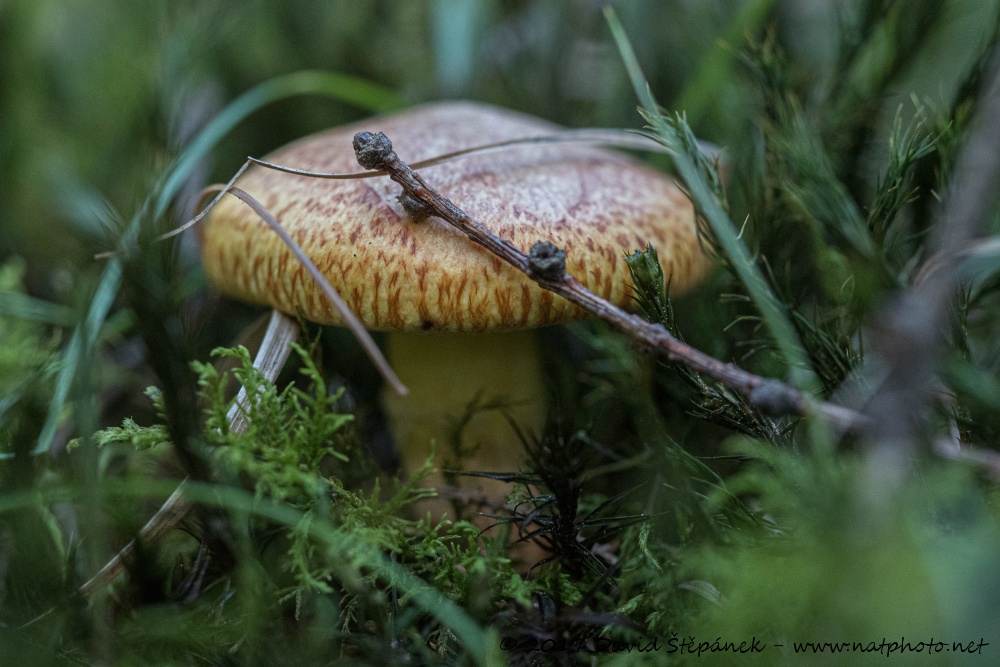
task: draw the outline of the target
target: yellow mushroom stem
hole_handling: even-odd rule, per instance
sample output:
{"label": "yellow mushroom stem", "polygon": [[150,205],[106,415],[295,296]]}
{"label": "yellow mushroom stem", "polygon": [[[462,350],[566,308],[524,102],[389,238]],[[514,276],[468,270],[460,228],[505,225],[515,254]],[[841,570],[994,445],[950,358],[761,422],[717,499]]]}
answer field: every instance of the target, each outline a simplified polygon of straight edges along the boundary
{"label": "yellow mushroom stem", "polygon": [[[383,392],[382,403],[400,454],[403,474],[408,476],[421,467],[431,452],[432,442],[436,442],[436,471],[422,486],[440,488],[447,478],[442,469],[453,469],[458,464],[466,472],[515,472],[523,468],[524,449],[505,415],[509,415],[524,433],[540,433],[544,423],[547,404],[541,371],[541,359],[537,331],[474,333],[389,333],[387,346],[389,362],[410,391],[409,396],[401,397],[387,390]],[[511,484],[479,477],[457,476],[455,485],[473,496],[480,494],[500,503],[512,490]],[[474,450],[470,455],[458,457],[449,441],[456,425],[477,398],[481,404],[500,398],[507,407],[476,412],[462,431],[461,444],[463,451]],[[422,514],[429,512],[436,519],[447,513],[450,518],[456,518],[447,499],[441,498],[420,505],[417,510]]]}

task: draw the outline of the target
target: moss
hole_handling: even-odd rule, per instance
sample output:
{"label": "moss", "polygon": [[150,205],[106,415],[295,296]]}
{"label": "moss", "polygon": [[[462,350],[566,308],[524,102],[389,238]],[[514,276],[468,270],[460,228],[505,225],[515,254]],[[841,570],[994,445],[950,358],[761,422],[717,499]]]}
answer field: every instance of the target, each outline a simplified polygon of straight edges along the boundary
{"label": "moss", "polygon": [[[893,353],[906,350],[908,306],[892,305],[940,265],[934,233],[983,98],[999,33],[996,2],[748,3],[733,15],[728,3],[621,3],[622,29],[611,36],[599,12],[580,2],[481,2],[482,14],[440,12],[432,2],[257,6],[237,21],[207,3],[157,14],[102,0],[74,9],[39,0],[0,8],[0,155],[6,188],[0,213],[0,664],[621,664],[795,663],[794,643],[926,636],[961,643],[998,636],[996,553],[1000,551],[996,448],[1000,425],[1000,273],[994,240],[1000,228],[994,201],[956,270],[955,300],[933,327],[934,354],[905,357],[896,370],[927,369],[925,391],[909,397],[906,411],[867,407],[884,431],[862,437],[832,433],[817,421],[764,414],[739,393],[675,364],[662,363],[599,322],[543,332],[550,411],[545,430],[505,436],[512,451],[527,443],[532,459],[516,470],[488,472],[510,489],[514,512],[495,512],[501,536],[484,538],[472,523],[417,519],[411,509],[429,494],[430,462],[405,481],[385,473],[387,437],[377,378],[349,337],[332,330],[294,355],[299,374],[265,382],[241,347],[227,348],[252,315],[246,307],[205,297],[205,280],[189,247],[152,241],[188,213],[183,193],[205,181],[227,181],[247,154],[259,155],[317,129],[440,95],[439,73],[454,93],[513,107],[571,126],[650,124],[647,133],[676,152],[658,165],[676,172],[702,216],[703,243],[719,264],[706,287],[674,300],[653,248],[620,248],[634,276],[636,305],[643,316],[722,361],[864,409],[899,373],[879,374]],[[194,508],[166,538],[141,542],[116,585],[84,599],[77,588],[139,531],[183,477]],[[479,410],[505,411],[503,396],[469,395],[467,410],[433,436],[461,465],[477,444],[465,425]],[[741,641],[756,637],[770,648],[759,656],[666,654],[668,640]],[[248,431],[230,429],[228,391],[237,381],[250,389]],[[519,536],[540,542],[549,561],[527,572],[512,565]],[[658,639],[661,652],[598,654],[598,638],[643,646]],[[695,135],[725,145],[723,169],[700,153]],[[886,661],[885,655],[829,655],[831,665]],[[636,46],[624,69],[611,40],[625,36]],[[461,76],[444,60],[457,52],[473,55]],[[544,642],[567,641],[575,650],[542,653]]]}

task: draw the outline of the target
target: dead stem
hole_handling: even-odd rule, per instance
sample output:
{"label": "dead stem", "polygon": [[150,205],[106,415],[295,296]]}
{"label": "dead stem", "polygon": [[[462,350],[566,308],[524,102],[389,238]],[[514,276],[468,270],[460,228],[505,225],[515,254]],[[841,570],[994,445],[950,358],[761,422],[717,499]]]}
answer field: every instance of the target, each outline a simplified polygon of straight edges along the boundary
{"label": "dead stem", "polygon": [[341,317],[345,325],[355,337],[380,374],[389,384],[398,396],[407,396],[408,390],[392,369],[376,344],[362,324],[314,263],[295,241],[284,229],[273,215],[250,195],[239,188],[231,186],[229,192],[251,207],[254,211],[274,232],[291,251],[316,283]]}
{"label": "dead stem", "polygon": [[836,405],[814,400],[780,381],[761,377],[746,371],[731,363],[723,363],[675,338],[663,327],[626,312],[594,294],[566,272],[563,252],[547,241],[536,243],[529,255],[497,236],[432,188],[392,150],[391,141],[382,133],[361,132],[355,135],[354,146],[358,161],[364,168],[381,170],[404,189],[403,204],[415,219],[432,213],[454,226],[475,242],[524,273],[541,287],[570,300],[673,362],[709,376],[747,396],[752,403],[771,414],[815,415],[823,418],[840,431],[857,430],[869,425],[870,419],[855,411]]}
{"label": "dead stem", "polygon": [[[192,504],[184,498],[186,477],[140,531],[137,539],[130,542],[124,547],[97,573],[79,588],[78,593],[87,598],[100,587],[109,584],[125,570],[135,551],[138,540],[146,545],[157,542],[179,524],[191,509]],[[272,310],[264,337],[253,364],[266,379],[273,382],[282,370],[291,351],[291,344],[298,337],[299,329],[295,322],[276,310]],[[242,433],[248,428],[247,415],[249,409],[247,387],[242,387],[227,415],[230,433]]]}

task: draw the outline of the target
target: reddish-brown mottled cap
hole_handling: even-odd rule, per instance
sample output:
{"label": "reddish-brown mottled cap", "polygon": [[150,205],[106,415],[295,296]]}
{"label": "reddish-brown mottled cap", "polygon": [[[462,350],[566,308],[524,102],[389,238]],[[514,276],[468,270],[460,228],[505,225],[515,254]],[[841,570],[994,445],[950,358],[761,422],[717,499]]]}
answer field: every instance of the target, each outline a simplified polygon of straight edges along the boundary
{"label": "reddish-brown mottled cap", "polygon": [[[253,167],[236,183],[270,210],[311,258],[368,329],[475,331],[532,327],[588,317],[586,312],[546,291],[439,219],[411,221],[397,199],[401,189],[386,176],[356,180],[322,180]],[[426,181],[476,220],[526,252],[538,241],[550,241],[565,251],[567,271],[603,298],[628,309],[631,282],[623,254],[652,245],[657,251],[675,294],[687,289],[703,278],[710,264],[699,248],[692,204],[670,178],[616,152],[572,144],[532,144],[457,159],[419,170]],[[290,144],[267,157],[268,161],[311,171],[357,172],[352,138],[360,130],[384,131],[403,160],[413,162],[464,148],[513,139],[550,135],[562,128],[533,117],[482,104],[449,102],[432,104],[319,133]],[[209,277],[224,293],[328,324],[341,322],[310,277],[266,224],[234,197],[225,197],[210,214],[204,235],[203,259]]]}

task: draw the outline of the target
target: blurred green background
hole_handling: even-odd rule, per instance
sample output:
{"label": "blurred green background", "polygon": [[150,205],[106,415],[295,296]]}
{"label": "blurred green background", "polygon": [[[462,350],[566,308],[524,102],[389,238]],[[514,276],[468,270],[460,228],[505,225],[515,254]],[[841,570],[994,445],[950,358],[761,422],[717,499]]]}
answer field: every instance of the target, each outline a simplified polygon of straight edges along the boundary
{"label": "blurred green background", "polygon": [[[306,69],[323,69],[353,75],[396,93],[399,106],[443,98],[473,98],[518,109],[570,126],[641,127],[635,99],[596,0],[521,2],[494,0],[429,0],[425,2],[194,2],[7,0],[0,5],[0,112],[3,255],[18,252],[31,260],[33,289],[57,297],[69,287],[67,272],[85,271],[102,205],[127,211],[154,175],[225,103],[256,84],[285,73]],[[830,69],[834,21],[841,2],[734,0],[637,0],[614,3],[661,105],[686,110],[697,134],[724,146],[745,126],[747,101],[730,70],[746,31],[773,20],[797,67]],[[892,93],[947,99],[996,18],[993,5],[978,0],[935,2],[943,16],[920,51],[897,76],[878,110],[892,114],[899,101]],[[196,178],[225,181],[247,155],[260,155],[298,136],[368,115],[364,106],[306,96],[274,103],[240,124]]]}
{"label": "blurred green background", "polygon": [[[876,312],[885,291],[909,285],[942,183],[968,101],[961,87],[997,29],[1000,5],[989,0],[631,0],[221,1],[0,0],[0,261],[21,270],[26,294],[65,309],[41,310],[40,356],[67,349],[70,327],[100,297],[113,299],[111,323],[92,344],[69,398],[75,420],[56,440],[62,443],[133,415],[142,426],[156,420],[143,388],[190,380],[187,362],[232,339],[258,312],[209,297],[193,237],[158,246],[163,266],[127,267],[122,298],[96,287],[107,263],[93,256],[109,249],[182,151],[229,103],[260,84],[306,69],[338,73],[334,94],[289,96],[244,117],[191,169],[161,226],[187,221],[202,186],[227,181],[249,155],[260,156],[302,135],[385,111],[437,99],[470,98],[521,110],[570,127],[643,127],[636,96],[601,10],[613,4],[660,105],[684,113],[697,136],[729,149],[733,164],[727,204],[732,221],[751,220],[744,241],[772,263],[771,286],[802,317],[801,332],[816,369],[831,361],[822,394],[829,396],[860,361],[865,318]],[[569,351],[556,375],[590,418],[595,438],[618,448],[632,470],[595,485],[607,495],[646,475],[668,481],[633,511],[660,511],[650,534],[631,532],[621,546],[623,598],[598,612],[619,611],[660,632],[769,633],[774,637],[866,636],[886,628],[952,632],[949,641],[973,631],[1000,632],[996,484],[985,475],[923,453],[899,494],[879,506],[880,479],[867,477],[864,443],[849,440],[829,456],[788,419],[768,437],[691,413],[721,405],[680,391],[671,370],[636,355],[629,343],[596,326],[554,335]],[[997,279],[957,329],[945,379],[959,407],[934,413],[930,430],[947,431],[953,416],[971,442],[994,449],[1000,428]],[[905,128],[921,106],[927,115],[920,136],[935,133],[938,154],[912,165],[919,192],[884,221],[906,231],[897,247],[885,243],[889,280],[867,266],[836,236],[839,210],[824,210],[810,194],[832,195],[868,224],[871,201],[884,190],[894,118]],[[713,281],[678,307],[683,334],[703,350],[770,376],[788,370],[768,352],[746,299],[719,303],[721,293],[743,295],[737,281],[720,268]],[[52,557],[46,531],[33,525],[0,533],[0,553],[20,553],[16,565],[2,571],[29,592],[0,599],[29,619],[78,584],[84,566],[53,578],[50,572],[76,558],[75,544]],[[4,468],[4,491],[140,474],[81,448],[81,454]],[[45,421],[55,363],[34,395],[0,396],[0,437],[30,447]],[[22,389],[18,371],[39,368],[19,329],[0,327],[4,389]],[[360,384],[358,414],[373,414],[378,384],[363,358],[334,352],[333,370]],[[173,612],[138,621],[121,645],[142,653],[145,634]],[[149,508],[129,507],[136,514],[108,529],[100,520],[82,527],[131,535]],[[804,138],[787,135],[775,109],[800,109]],[[290,648],[306,643],[285,608],[274,613]],[[102,656],[79,647],[101,645],[66,631],[62,636],[84,664]],[[84,543],[91,572],[113,541]],[[36,535],[37,541],[8,550],[7,535]],[[24,315],[23,301],[7,300],[0,315]],[[838,292],[849,268],[859,293]],[[684,452],[718,456],[701,469]],[[381,588],[366,604],[381,612],[387,601]],[[403,654],[367,646],[369,660]],[[742,473],[729,491],[715,474]],[[314,620],[317,638],[339,618]],[[470,612],[486,628],[491,610]],[[176,336],[175,318],[189,326]],[[141,327],[162,322],[163,333]],[[5,276],[4,291],[18,291]]]}
{"label": "blurred green background", "polygon": [[[108,245],[102,225],[110,208],[126,218],[168,162],[229,101],[262,81],[303,69],[323,69],[358,77],[390,95],[352,93],[353,103],[303,95],[271,104],[240,123],[190,178],[174,218],[180,220],[190,211],[192,194],[207,182],[226,181],[248,154],[258,156],[305,134],[369,115],[372,107],[401,106],[444,98],[472,98],[526,111],[568,126],[642,127],[637,104],[597,0],[528,1],[478,0],[275,2],[3,0],[0,11],[0,258],[17,254],[27,259],[30,292],[64,303],[101,268],[90,257]],[[735,55],[749,32],[772,24],[802,77],[834,69],[835,19],[851,2],[748,0],[634,0],[614,3],[660,104],[686,111],[696,134],[723,146],[746,138],[751,101],[742,79],[733,75]],[[978,0],[914,3],[913,13],[936,7],[933,30],[878,95],[871,123],[886,123],[910,93],[944,104],[995,21],[995,6]]]}

